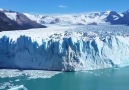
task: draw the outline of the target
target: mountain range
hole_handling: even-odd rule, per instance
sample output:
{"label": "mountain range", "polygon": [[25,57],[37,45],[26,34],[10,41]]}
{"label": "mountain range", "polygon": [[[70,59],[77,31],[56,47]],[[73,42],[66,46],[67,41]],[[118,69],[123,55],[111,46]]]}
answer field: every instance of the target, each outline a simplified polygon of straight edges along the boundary
{"label": "mountain range", "polygon": [[0,31],[17,30],[29,29],[34,28],[44,28],[48,26],[46,25],[129,25],[129,10],[125,11],[126,12],[119,13],[115,11],[96,12],[94,12],[86,14],[82,14],[76,15],[70,14],[54,15],[37,15],[26,13],[20,13],[15,11],[9,10],[0,9]]}
{"label": "mountain range", "polygon": [[98,12],[95,12],[87,14],[73,15],[68,14],[62,15],[53,15],[55,16],[47,15],[33,15],[26,13],[23,14],[25,15],[32,20],[36,21],[37,23],[44,24],[52,24],[67,25],[121,25],[119,24],[129,25],[129,10],[128,10],[122,13],[118,13],[115,11]]}

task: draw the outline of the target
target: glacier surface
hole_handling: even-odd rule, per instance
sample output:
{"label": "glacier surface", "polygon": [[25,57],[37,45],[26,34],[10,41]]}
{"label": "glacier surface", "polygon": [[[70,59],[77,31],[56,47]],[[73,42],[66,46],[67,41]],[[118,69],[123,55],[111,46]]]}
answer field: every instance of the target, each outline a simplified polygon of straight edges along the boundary
{"label": "glacier surface", "polygon": [[0,68],[31,69],[35,69],[54,70],[71,71],[88,70],[101,69],[106,68],[117,67],[121,67],[128,66],[129,64],[129,27],[127,26],[116,26],[104,25],[90,26],[86,25],[88,26],[51,26],[47,28],[39,29],[32,29],[24,31],[23,30],[17,31],[10,31],[0,32]]}

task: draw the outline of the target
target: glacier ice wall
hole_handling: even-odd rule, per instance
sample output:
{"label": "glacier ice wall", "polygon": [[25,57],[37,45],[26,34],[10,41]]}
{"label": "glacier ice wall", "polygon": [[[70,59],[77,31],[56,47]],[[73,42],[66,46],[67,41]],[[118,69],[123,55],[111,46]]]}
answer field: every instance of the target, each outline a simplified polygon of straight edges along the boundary
{"label": "glacier ice wall", "polygon": [[71,71],[86,70],[90,70],[107,68],[114,67],[119,67],[128,66],[129,64],[129,37],[127,36],[117,36],[113,35],[115,36],[105,36],[105,38],[96,37],[92,39],[88,39],[86,40],[80,37],[79,38],[71,37],[64,37],[61,39],[56,40],[54,39],[46,40],[42,40],[42,44],[38,44],[38,42],[31,39],[31,37],[25,36],[21,36],[15,41],[14,41],[10,38],[8,36],[4,36],[0,38],[0,67],[3,68],[8,68],[27,69],[36,69],[55,70]]}

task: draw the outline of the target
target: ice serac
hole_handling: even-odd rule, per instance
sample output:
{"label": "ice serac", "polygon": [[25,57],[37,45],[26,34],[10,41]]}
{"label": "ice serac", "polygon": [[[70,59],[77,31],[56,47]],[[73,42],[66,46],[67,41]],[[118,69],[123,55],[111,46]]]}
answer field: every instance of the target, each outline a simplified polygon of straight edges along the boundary
{"label": "ice serac", "polygon": [[[41,30],[16,31],[12,32],[1,32],[0,35],[0,67],[3,68],[8,68],[29,69],[36,69],[55,70],[71,71],[86,70],[102,69],[104,68],[119,67],[128,66],[129,64],[129,39],[128,32],[125,31],[129,31],[127,26],[102,26],[104,27],[98,26],[86,26],[88,27],[62,28],[58,27],[58,29],[56,28],[52,28]],[[13,36],[16,32],[17,34],[15,37]],[[47,32],[51,30],[52,29],[54,29],[50,32]],[[126,32],[125,35],[122,31]],[[108,30],[111,28],[113,30]],[[36,34],[39,33],[39,35]],[[91,30],[93,31],[88,31]]]}

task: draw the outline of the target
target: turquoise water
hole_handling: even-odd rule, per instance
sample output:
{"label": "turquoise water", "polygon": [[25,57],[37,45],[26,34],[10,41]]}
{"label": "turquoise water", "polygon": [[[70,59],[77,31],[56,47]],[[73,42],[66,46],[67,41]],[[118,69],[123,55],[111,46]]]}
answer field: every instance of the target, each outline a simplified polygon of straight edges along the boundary
{"label": "turquoise water", "polygon": [[[25,75],[13,77],[0,77],[0,81],[1,89],[4,90],[5,90],[9,89],[13,87],[13,88],[17,87],[18,90],[129,90],[129,67],[125,67],[127,68],[123,68],[117,69],[119,68],[114,69],[110,69],[98,70],[93,71],[77,72],[64,72],[57,74],[56,74],[50,78],[33,78],[27,79],[29,78]],[[3,86],[3,89],[2,88]]]}

